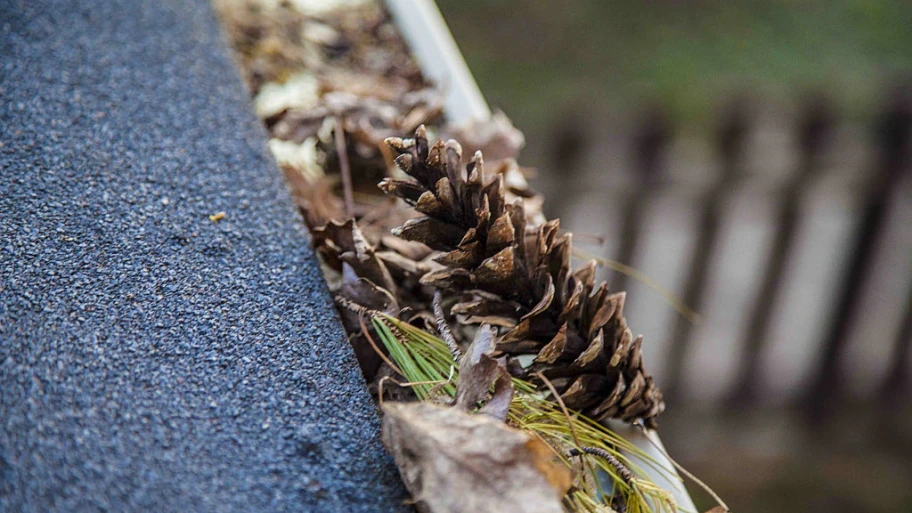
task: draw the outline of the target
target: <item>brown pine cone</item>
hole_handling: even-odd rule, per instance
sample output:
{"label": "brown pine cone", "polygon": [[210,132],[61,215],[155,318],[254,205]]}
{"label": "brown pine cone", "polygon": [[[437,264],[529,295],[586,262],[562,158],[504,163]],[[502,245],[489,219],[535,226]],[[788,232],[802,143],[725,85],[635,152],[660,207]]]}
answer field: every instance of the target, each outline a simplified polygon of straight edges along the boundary
{"label": "brown pine cone", "polygon": [[533,378],[540,371],[554,383],[567,405],[600,421],[611,418],[633,421],[641,418],[648,427],[655,427],[656,417],[665,409],[662,395],[652,379],[642,368],[641,337],[634,340],[623,316],[625,293],[610,294],[606,283],[595,286],[595,261],[574,272],[570,268],[571,233],[560,233],[557,219],[529,227],[522,201],[506,202],[502,175],[486,177],[481,152],[464,164],[460,144],[451,140],[430,146],[423,126],[419,128],[414,139],[390,139],[386,141],[397,154],[396,164],[416,182],[385,179],[379,187],[413,205],[423,216],[410,220],[393,232],[406,240],[420,242],[443,253],[434,259],[445,268],[424,274],[421,284],[461,295],[460,300],[450,311],[465,323],[486,323],[502,327],[497,349],[510,356],[534,355],[533,362],[517,371],[519,375]]}

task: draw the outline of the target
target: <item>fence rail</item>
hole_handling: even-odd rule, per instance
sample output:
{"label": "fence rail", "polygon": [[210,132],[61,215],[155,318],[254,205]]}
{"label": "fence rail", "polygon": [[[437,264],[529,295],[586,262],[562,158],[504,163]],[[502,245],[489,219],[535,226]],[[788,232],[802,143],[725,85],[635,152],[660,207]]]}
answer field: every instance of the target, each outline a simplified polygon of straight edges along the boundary
{"label": "fence rail", "polygon": [[763,401],[805,401],[814,420],[825,418],[831,407],[846,396],[872,397],[888,403],[910,389],[912,330],[912,182],[909,171],[912,106],[906,93],[898,87],[885,101],[870,128],[859,130],[841,119],[836,109],[821,96],[807,96],[789,119],[777,118],[765,125],[746,98],[737,98],[720,111],[714,132],[701,144],[709,149],[702,162],[694,162],[683,138],[659,108],[649,109],[619,143],[585,139],[578,120],[563,120],[554,131],[553,168],[560,172],[563,182],[579,184],[553,209],[571,228],[603,231],[617,243],[605,249],[607,257],[632,266],[668,286],[691,307],[705,315],[699,326],[672,312],[662,300],[625,275],[610,276],[614,289],[630,289],[630,325],[646,334],[658,378],[669,395],[741,408]]}

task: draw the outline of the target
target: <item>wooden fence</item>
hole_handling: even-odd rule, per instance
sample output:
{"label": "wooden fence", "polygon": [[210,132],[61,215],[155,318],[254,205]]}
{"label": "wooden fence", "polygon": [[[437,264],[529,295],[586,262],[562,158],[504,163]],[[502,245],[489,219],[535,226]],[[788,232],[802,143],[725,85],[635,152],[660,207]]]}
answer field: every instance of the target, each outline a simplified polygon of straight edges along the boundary
{"label": "wooden fence", "polygon": [[550,210],[576,231],[601,231],[611,243],[589,250],[633,267],[660,283],[703,316],[696,324],[675,312],[661,296],[638,281],[621,274],[607,276],[614,290],[628,290],[628,318],[634,330],[645,334],[647,359],[668,396],[739,408],[761,403],[803,401],[814,420],[822,418],[845,397],[873,398],[887,405],[909,389],[912,339],[912,183],[909,154],[912,104],[899,88],[885,102],[868,127],[841,121],[838,111],[821,96],[803,98],[793,112],[763,116],[743,97],[722,108],[712,132],[702,137],[678,133],[659,108],[644,113],[630,134],[600,137],[597,130],[580,131],[580,123],[567,122],[555,129],[552,168],[560,174],[560,191],[549,191],[549,198],[562,198]]}

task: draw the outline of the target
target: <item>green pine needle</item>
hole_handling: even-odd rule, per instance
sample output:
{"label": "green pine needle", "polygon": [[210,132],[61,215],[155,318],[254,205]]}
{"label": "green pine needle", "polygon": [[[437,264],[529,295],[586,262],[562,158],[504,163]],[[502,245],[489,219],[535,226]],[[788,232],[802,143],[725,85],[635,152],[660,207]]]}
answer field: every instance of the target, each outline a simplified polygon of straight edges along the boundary
{"label": "green pine needle", "polygon": [[[513,378],[515,392],[508,416],[508,424],[530,433],[549,444],[563,463],[572,468],[572,463],[567,455],[571,448],[593,447],[605,450],[614,456],[636,476],[633,483],[626,482],[609,462],[597,457],[587,456],[589,465],[583,466],[591,471],[595,468],[607,474],[615,491],[621,495],[629,513],[676,513],[678,509],[670,492],[660,488],[647,478],[642,468],[628,454],[660,471],[672,473],[631,443],[600,424],[576,412],[568,419],[558,404],[529,382]],[[428,400],[443,396],[455,397],[458,374],[458,365],[444,341],[431,334],[390,316],[377,312],[371,316],[371,322],[393,361],[403,373],[419,400]],[[563,499],[568,512],[606,512],[611,510],[600,498],[610,501],[611,494],[589,489],[587,482],[600,483],[595,475],[588,479],[581,479],[576,487]],[[574,440],[574,430],[580,446]]]}

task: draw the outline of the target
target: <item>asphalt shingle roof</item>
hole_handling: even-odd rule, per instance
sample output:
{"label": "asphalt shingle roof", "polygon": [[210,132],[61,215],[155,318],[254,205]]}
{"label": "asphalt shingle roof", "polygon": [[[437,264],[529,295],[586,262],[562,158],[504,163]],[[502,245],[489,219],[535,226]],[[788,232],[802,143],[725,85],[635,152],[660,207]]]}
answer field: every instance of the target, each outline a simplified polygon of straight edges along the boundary
{"label": "asphalt shingle roof", "polygon": [[[254,116],[217,24],[206,0],[137,1],[7,0],[0,3],[0,377],[0,512],[74,511],[376,512],[401,510],[404,496],[395,468],[379,442],[378,419],[279,171],[266,151],[266,134]],[[215,223],[207,216],[222,211],[227,217]]]}

